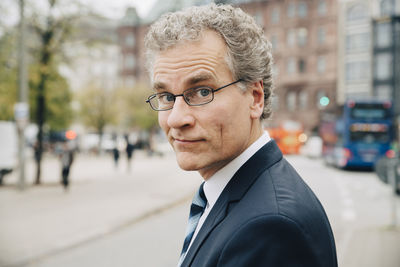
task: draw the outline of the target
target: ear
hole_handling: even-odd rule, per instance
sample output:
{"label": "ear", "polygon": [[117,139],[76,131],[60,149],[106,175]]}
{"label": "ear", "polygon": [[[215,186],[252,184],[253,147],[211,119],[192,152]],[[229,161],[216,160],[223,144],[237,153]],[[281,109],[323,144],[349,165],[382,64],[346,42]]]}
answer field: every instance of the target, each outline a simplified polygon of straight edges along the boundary
{"label": "ear", "polygon": [[251,85],[248,89],[251,94],[252,100],[252,102],[250,108],[250,114],[252,119],[260,119],[264,109],[264,90],[263,81],[261,80],[251,84]]}

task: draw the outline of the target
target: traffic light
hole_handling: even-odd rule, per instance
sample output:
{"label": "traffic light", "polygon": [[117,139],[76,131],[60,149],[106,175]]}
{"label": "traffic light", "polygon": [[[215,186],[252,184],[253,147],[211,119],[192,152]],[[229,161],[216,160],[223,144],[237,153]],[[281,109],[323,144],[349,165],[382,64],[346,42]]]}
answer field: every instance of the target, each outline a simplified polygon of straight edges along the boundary
{"label": "traffic light", "polygon": [[320,98],[319,101],[320,106],[325,107],[329,105],[330,101],[329,97],[325,96],[324,96]]}

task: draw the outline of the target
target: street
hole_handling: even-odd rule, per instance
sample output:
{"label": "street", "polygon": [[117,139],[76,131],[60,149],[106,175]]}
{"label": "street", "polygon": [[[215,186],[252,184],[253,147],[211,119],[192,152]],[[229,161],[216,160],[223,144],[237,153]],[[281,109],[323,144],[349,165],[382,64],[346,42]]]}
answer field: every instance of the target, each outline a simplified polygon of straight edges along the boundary
{"label": "street", "polygon": [[[6,180],[6,185],[0,191],[0,266],[90,266],[176,266],[184,235],[191,197],[202,180],[196,172],[187,173],[178,169],[173,154],[168,154],[163,157],[149,157],[140,151],[133,158],[131,172],[127,172],[126,163],[123,157],[118,170],[114,168],[111,156],[94,157],[90,156],[79,156],[73,168],[71,176],[72,184],[69,192],[64,192],[59,184],[59,164],[56,159],[46,158],[43,185],[29,188],[22,192],[15,188],[16,174]],[[371,266],[378,267],[398,267],[400,263],[400,229],[391,226],[395,222],[400,225],[400,197],[394,198],[389,187],[381,182],[373,172],[343,171],[325,166],[321,160],[308,158],[301,156],[287,156],[289,160],[317,195],[325,208],[335,235],[339,263],[341,267]],[[27,166],[28,174],[34,170],[34,166]]]}

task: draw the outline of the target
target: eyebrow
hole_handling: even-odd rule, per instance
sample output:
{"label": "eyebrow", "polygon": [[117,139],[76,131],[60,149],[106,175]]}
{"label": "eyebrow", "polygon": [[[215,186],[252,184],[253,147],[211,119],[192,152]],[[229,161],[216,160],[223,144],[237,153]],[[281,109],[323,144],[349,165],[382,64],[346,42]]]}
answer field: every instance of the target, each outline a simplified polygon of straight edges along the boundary
{"label": "eyebrow", "polygon": [[188,86],[196,85],[198,83],[206,81],[214,80],[214,78],[211,74],[205,73],[200,73],[196,75],[185,80],[184,84]]}
{"label": "eyebrow", "polygon": [[165,89],[166,87],[166,85],[164,83],[160,82],[155,82],[153,86],[153,90],[156,91],[160,91]]}

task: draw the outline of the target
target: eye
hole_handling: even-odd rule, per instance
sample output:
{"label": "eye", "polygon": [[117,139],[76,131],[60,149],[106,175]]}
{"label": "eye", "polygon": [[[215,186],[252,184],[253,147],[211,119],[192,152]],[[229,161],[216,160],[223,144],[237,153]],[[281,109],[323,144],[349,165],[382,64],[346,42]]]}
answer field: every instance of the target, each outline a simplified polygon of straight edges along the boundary
{"label": "eye", "polygon": [[196,96],[199,97],[203,97],[201,98],[207,97],[211,94],[211,90],[208,88],[198,88],[196,91]]}
{"label": "eye", "polygon": [[173,94],[167,93],[162,93],[158,94],[158,100],[163,103],[174,102],[175,98]]}

